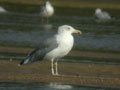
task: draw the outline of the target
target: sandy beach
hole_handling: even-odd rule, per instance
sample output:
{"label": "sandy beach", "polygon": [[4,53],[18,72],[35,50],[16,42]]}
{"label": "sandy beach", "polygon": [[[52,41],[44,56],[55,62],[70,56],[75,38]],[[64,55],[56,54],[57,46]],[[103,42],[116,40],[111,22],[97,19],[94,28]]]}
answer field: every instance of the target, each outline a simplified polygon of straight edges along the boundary
{"label": "sandy beach", "polygon": [[60,75],[58,76],[52,76],[50,72],[50,62],[39,62],[35,63],[32,65],[22,66],[18,66],[18,63],[21,61],[15,61],[1,60],[0,63],[0,80],[4,82],[39,82],[47,82],[45,83],[53,82],[57,82],[66,84],[81,85],[91,86],[92,85],[108,87],[119,87],[120,85],[120,74],[119,70],[120,66],[118,65],[105,65],[89,64],[79,63],[75,63],[59,62],[59,69]]}

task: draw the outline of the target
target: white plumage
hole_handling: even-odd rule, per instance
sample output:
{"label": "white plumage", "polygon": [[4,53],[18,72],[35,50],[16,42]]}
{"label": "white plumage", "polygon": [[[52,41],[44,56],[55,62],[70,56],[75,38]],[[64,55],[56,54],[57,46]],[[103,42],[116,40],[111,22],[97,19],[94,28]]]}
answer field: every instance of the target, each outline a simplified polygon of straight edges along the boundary
{"label": "white plumage", "polygon": [[51,60],[53,58],[57,59],[58,57],[58,59],[62,57],[63,57],[68,54],[71,49],[72,49],[74,41],[73,36],[71,35],[74,30],[74,28],[72,31],[72,27],[69,26],[71,29],[71,31],[67,31],[67,27],[69,27],[67,26],[62,27],[64,26],[60,27],[59,26],[58,34],[55,36],[56,40],[57,44],[58,42],[58,47],[54,49],[45,56],[45,59],[47,59],[47,58]]}

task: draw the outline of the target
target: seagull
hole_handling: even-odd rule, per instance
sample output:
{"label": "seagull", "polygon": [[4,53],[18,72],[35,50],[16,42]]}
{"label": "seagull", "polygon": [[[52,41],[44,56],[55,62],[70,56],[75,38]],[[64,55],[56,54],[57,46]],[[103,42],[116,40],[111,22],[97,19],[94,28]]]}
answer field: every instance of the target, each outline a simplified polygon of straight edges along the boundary
{"label": "seagull", "polygon": [[0,5],[0,13],[3,13],[7,11],[2,7]]}
{"label": "seagull", "polygon": [[47,39],[47,40],[43,42],[41,46],[37,48],[28,55],[25,59],[21,61],[19,65],[22,65],[29,64],[36,61],[40,60],[40,61],[44,60],[48,60],[51,61],[51,71],[52,75],[59,75],[58,70],[58,65],[57,61],[61,58],[67,55],[71,50],[73,46],[74,42],[74,37],[71,35],[74,33],[78,34],[82,34],[82,32],[78,30],[77,30],[72,27],[68,25],[63,25],[58,27],[58,30],[57,34],[56,34],[52,37]]}
{"label": "seagull", "polygon": [[46,1],[45,5],[42,7],[41,8],[40,16],[46,18],[47,18],[47,24],[49,21],[49,17],[51,17],[54,13],[54,9],[50,2],[48,1]]}
{"label": "seagull", "polygon": [[111,15],[110,17],[109,13],[106,12],[101,10],[100,8],[97,8],[95,11],[94,17],[96,21],[107,21],[111,19]]}

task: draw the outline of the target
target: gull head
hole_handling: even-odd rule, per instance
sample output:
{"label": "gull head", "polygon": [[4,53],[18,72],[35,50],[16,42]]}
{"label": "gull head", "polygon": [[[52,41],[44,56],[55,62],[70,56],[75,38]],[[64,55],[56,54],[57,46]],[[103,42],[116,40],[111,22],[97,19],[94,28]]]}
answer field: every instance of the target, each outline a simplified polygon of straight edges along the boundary
{"label": "gull head", "polygon": [[103,11],[99,8],[98,7],[95,11],[95,13],[99,13]]}
{"label": "gull head", "polygon": [[46,1],[46,5],[50,5],[52,4],[48,1]]}
{"label": "gull head", "polygon": [[58,27],[58,33],[61,34],[65,33],[63,34],[67,33],[65,34],[71,34],[76,33],[77,34],[81,34],[83,33],[79,30],[74,29],[72,26],[67,25],[63,25]]}

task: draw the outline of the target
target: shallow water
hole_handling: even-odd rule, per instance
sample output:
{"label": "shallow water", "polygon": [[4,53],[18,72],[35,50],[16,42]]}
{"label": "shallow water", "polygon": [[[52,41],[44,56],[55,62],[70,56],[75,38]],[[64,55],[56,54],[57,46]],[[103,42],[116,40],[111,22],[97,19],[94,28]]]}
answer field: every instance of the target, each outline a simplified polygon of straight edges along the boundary
{"label": "shallow water", "polygon": [[85,86],[87,87],[83,86],[71,85],[62,84],[58,83],[23,83],[25,82],[21,83],[6,83],[2,82],[1,84],[0,82],[0,90],[113,90],[111,89],[115,90],[117,88],[109,88],[105,87],[107,88],[99,87],[95,87],[93,86],[94,87]]}
{"label": "shallow water", "polygon": [[[107,22],[102,22],[98,23],[94,21],[92,17],[94,13],[94,9],[89,9],[67,8],[56,8],[56,14],[50,19],[50,23],[48,24],[47,25],[45,20],[43,25],[43,23],[41,23],[41,19],[39,15],[37,13],[32,13],[10,12],[2,14],[0,14],[0,45],[13,46],[22,46],[35,47],[39,45],[42,41],[42,40],[51,36],[56,32],[57,27],[64,24],[68,24],[71,25],[77,29],[79,29],[83,32],[83,36],[75,35],[75,47],[80,49],[83,50],[93,50],[102,51],[119,52],[120,50],[120,21],[119,16],[120,18],[120,13],[116,10],[107,10],[110,11],[114,16],[117,12],[117,19],[112,20]],[[64,12],[61,11],[64,10]]]}

